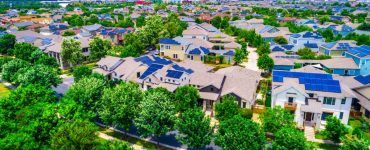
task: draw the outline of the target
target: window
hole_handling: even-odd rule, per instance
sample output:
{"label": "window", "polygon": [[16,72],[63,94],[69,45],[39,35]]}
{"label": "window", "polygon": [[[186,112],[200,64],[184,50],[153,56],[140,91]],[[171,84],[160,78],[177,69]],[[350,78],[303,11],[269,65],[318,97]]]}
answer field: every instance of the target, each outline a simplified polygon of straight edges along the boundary
{"label": "window", "polygon": [[294,99],[293,97],[289,97],[288,100],[289,103],[293,103]]}
{"label": "window", "polygon": [[151,79],[149,77],[149,82],[151,82]]}
{"label": "window", "polygon": [[177,54],[173,54],[173,58],[179,58],[177,57],[178,55]]}
{"label": "window", "polygon": [[370,118],[370,111],[369,110],[365,110],[365,116],[366,118]]}
{"label": "window", "polygon": [[140,72],[137,72],[137,78],[141,77],[140,76]]}
{"label": "window", "polygon": [[340,112],[339,117],[339,119],[343,119],[343,117],[344,113],[342,112]]}
{"label": "window", "polygon": [[160,78],[161,82],[163,79],[161,76]]}
{"label": "window", "polygon": [[332,113],[323,112],[321,119],[322,120],[324,120],[325,121],[328,116],[332,116],[334,114]]}
{"label": "window", "polygon": [[246,102],[243,102],[243,108],[246,108]]}
{"label": "window", "polygon": [[344,98],[341,100],[341,104],[345,104],[346,102],[346,98]]}
{"label": "window", "polygon": [[192,38],[196,38],[196,36],[192,36]]}
{"label": "window", "polygon": [[335,105],[335,98],[331,97],[324,97],[323,105],[324,104],[331,105]]}
{"label": "window", "polygon": [[212,91],[214,91],[214,89],[212,88],[209,89]]}
{"label": "window", "polygon": [[190,55],[187,55],[187,58],[190,58]]}

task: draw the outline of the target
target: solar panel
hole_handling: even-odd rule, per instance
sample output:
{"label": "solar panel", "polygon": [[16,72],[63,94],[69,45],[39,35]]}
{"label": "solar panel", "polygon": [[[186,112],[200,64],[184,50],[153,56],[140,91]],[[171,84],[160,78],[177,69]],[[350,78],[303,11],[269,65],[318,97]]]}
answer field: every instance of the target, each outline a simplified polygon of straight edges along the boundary
{"label": "solar panel", "polygon": [[365,85],[370,83],[370,75],[364,76],[360,76],[362,75],[354,77],[354,79],[361,83]]}
{"label": "solar panel", "polygon": [[179,78],[182,76],[183,72],[172,70],[167,70],[167,75],[165,76],[178,79]]}

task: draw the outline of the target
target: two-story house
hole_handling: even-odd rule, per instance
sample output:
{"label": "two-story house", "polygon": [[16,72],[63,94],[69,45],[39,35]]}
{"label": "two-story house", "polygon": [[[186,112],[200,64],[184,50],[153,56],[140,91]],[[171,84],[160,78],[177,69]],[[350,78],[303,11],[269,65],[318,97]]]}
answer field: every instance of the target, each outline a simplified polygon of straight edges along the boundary
{"label": "two-story house", "polygon": [[352,100],[354,96],[349,88],[344,85],[338,80],[334,79],[332,74],[303,72],[279,71],[273,71],[272,96],[272,107],[280,106],[289,110],[294,114],[294,121],[301,127],[305,125],[314,126],[318,131],[324,127],[325,127],[326,121],[325,121],[328,116],[335,116],[339,118],[343,124],[347,124],[348,123]]}
{"label": "two-story house", "polygon": [[342,57],[344,56],[346,51],[355,47],[357,47],[356,42],[357,41],[349,40],[341,40],[339,41],[338,41],[322,44],[319,49],[319,52],[324,55],[338,57]]}
{"label": "two-story house", "polygon": [[370,73],[370,46],[363,45],[363,46],[356,47],[348,50],[345,53],[345,57],[351,58],[353,59],[360,69],[360,75],[369,75]]}

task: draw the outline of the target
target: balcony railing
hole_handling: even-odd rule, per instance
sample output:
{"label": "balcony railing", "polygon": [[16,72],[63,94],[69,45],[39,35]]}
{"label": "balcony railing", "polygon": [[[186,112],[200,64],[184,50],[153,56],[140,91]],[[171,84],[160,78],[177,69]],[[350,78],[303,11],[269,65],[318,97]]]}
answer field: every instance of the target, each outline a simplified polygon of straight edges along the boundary
{"label": "balcony railing", "polygon": [[289,110],[294,111],[296,110],[297,104],[293,102],[294,103],[286,102],[284,104],[284,108]]}

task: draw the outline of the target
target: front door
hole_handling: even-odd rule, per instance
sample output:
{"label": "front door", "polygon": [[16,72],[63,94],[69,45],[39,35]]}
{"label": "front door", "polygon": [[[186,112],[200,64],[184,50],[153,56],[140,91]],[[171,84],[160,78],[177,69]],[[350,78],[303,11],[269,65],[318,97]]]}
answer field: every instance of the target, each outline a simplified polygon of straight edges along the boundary
{"label": "front door", "polygon": [[305,121],[311,121],[312,119],[312,113],[310,112],[306,112],[305,115]]}

